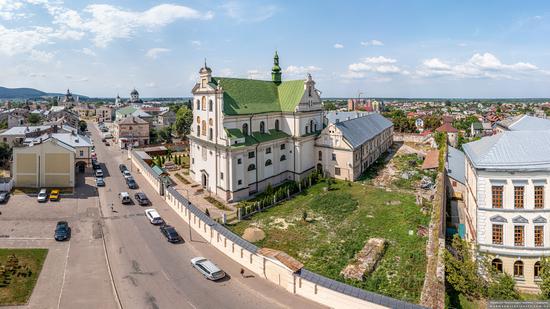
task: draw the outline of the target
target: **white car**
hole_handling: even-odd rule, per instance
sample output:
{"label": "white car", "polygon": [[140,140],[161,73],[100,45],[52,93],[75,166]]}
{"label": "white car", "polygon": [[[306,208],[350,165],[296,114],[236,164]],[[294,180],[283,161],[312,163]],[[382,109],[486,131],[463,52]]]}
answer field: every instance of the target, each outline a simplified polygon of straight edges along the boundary
{"label": "white car", "polygon": [[38,202],[46,202],[48,198],[47,189],[43,188],[39,191],[37,198]]}
{"label": "white car", "polygon": [[95,172],[95,176],[98,177],[103,177],[104,175],[102,170],[101,169],[97,169]]}
{"label": "white car", "polygon": [[151,224],[158,225],[164,224],[164,221],[159,214],[155,209],[150,208],[145,210],[145,214],[147,218],[150,222]]}
{"label": "white car", "polygon": [[191,260],[191,264],[201,273],[209,280],[218,280],[224,278],[226,275],[224,271],[219,268],[219,267],[209,260],[203,257],[196,257]]}
{"label": "white car", "polygon": [[127,179],[133,176],[131,174],[128,170],[124,170],[122,174],[123,174],[124,178]]}

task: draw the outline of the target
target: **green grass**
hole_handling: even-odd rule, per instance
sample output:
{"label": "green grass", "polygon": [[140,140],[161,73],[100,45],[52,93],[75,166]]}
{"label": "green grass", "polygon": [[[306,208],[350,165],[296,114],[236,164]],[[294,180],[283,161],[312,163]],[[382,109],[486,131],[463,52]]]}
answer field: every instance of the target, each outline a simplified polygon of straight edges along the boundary
{"label": "green grass", "polygon": [[208,196],[204,198],[206,200],[211,204],[217,208],[223,210],[230,210],[225,204],[219,201],[213,197],[212,196]]}
{"label": "green grass", "polygon": [[[16,256],[19,261],[19,268],[14,270],[9,276],[10,280],[4,281],[5,276],[0,276],[0,305],[21,305],[27,303],[31,295],[47,255],[49,249],[0,249],[0,265],[6,265],[9,256],[13,254]],[[29,272],[25,269],[24,265],[28,266]]]}
{"label": "green grass", "polygon": [[[268,247],[284,251],[304,263],[305,267],[323,275],[361,288],[408,301],[419,302],[426,268],[425,248],[427,239],[416,235],[418,225],[428,226],[430,215],[424,215],[416,204],[414,195],[391,192],[368,185],[336,181],[331,190],[325,193],[326,182],[315,184],[305,192],[274,207],[256,214],[250,218],[230,227],[235,232],[240,235],[251,225],[260,227],[266,234],[266,238],[255,244],[261,247]],[[340,276],[340,272],[371,237],[381,237],[388,241],[386,252],[373,273],[366,277],[364,281],[346,280]],[[401,205],[387,205],[388,201],[400,200]],[[302,220],[303,211],[307,211],[307,223]],[[409,235],[409,230],[415,231],[413,235]]]}

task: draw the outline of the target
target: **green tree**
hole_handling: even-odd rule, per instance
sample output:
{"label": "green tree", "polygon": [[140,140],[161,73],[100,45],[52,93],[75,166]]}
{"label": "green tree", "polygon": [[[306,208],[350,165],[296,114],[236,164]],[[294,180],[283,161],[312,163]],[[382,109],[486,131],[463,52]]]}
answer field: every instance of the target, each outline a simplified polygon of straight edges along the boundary
{"label": "green tree", "polygon": [[479,298],[486,294],[486,284],[478,272],[480,268],[478,262],[472,255],[472,251],[468,242],[455,235],[452,241],[452,246],[455,252],[453,254],[447,250],[444,254],[445,264],[446,279],[453,289],[458,292],[468,296],[471,298]]}
{"label": "green tree", "polygon": [[87,128],[87,124],[84,120],[80,120],[79,123],[79,128],[80,132],[85,132]]}
{"label": "green tree", "polygon": [[34,113],[30,113],[27,119],[30,124],[35,125],[39,123],[41,119],[40,115]]}
{"label": "green tree", "polygon": [[550,299],[550,258],[548,257],[543,257],[540,261],[541,266],[539,275],[541,279],[541,281],[539,284],[541,291],[541,295],[546,299]]}
{"label": "green tree", "polygon": [[434,130],[440,126],[441,124],[441,117],[435,115],[431,115],[424,118],[424,129],[428,130]]}
{"label": "green tree", "polygon": [[492,269],[491,271],[490,282],[488,286],[488,298],[492,300],[514,300],[519,299],[519,295],[515,288],[515,281],[509,274],[497,272],[496,270]]}
{"label": "green tree", "polygon": [[178,110],[176,114],[176,119],[173,125],[173,130],[180,136],[189,134],[193,120],[193,116],[192,111],[188,108],[184,106],[183,106],[178,109]]}
{"label": "green tree", "polygon": [[12,155],[12,147],[10,147],[10,145],[4,142],[0,142],[0,165],[3,166],[4,166],[5,162],[9,161],[11,159]]}
{"label": "green tree", "polygon": [[172,138],[172,128],[169,126],[167,126],[157,131],[159,140],[166,142],[171,142]]}
{"label": "green tree", "polygon": [[149,143],[152,144],[156,144],[158,140],[158,133],[156,129],[154,128],[150,128],[149,135]]}
{"label": "green tree", "polygon": [[325,101],[327,102],[323,102],[323,106],[324,110],[329,111],[338,109],[337,108],[337,107],[335,103],[331,101]]}

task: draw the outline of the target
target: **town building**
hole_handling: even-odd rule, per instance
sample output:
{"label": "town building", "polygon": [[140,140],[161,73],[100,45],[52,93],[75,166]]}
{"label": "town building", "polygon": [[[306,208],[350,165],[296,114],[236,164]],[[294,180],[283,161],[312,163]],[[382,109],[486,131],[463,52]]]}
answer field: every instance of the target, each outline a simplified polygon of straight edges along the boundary
{"label": "town building", "polygon": [[39,188],[42,187],[75,187],[75,172],[83,172],[90,162],[92,143],[87,137],[73,133],[52,133],[34,138],[26,145],[13,148],[13,152],[12,175],[15,187]]}
{"label": "town building", "polygon": [[67,91],[65,95],[59,99],[58,98],[58,102],[59,106],[70,107],[71,107],[78,103],[79,99],[78,97],[74,97],[68,88]]}
{"label": "town building", "polygon": [[130,98],[128,101],[129,104],[143,104],[143,100],[141,100],[139,96],[139,92],[134,88],[131,92],[130,94]]}
{"label": "town building", "polygon": [[529,130],[533,131],[546,130],[550,130],[550,119],[545,119],[531,116],[527,115],[520,115],[516,116],[510,117],[500,121],[495,124],[495,130],[497,134],[504,131],[522,131]]}
{"label": "town building", "polygon": [[289,180],[300,180],[315,170],[317,163],[315,155],[315,138],[323,127],[321,98],[313,80],[309,73],[305,80],[284,81],[276,52],[270,80],[260,80],[218,77],[213,77],[211,69],[205,65],[199,71],[199,80],[193,89],[193,122],[189,136],[191,164],[190,169],[190,176],[207,190],[227,201],[236,201],[248,198],[270,186],[274,186]]}
{"label": "town building", "polygon": [[371,114],[373,112],[357,111],[327,111],[323,113],[324,121],[324,125],[326,126],[330,123],[339,123],[339,122],[353,119]]}
{"label": "town building", "polygon": [[438,132],[447,134],[448,142],[451,146],[456,147],[457,147],[458,143],[458,130],[452,126],[453,125],[449,122],[444,122],[444,124],[437,128],[436,131]]}
{"label": "town building", "polygon": [[549,227],[550,212],[548,185],[550,178],[550,131],[504,131],[504,132],[463,145],[465,156],[465,178],[466,200],[465,210],[467,239],[474,241],[480,253],[489,255],[493,266],[499,271],[503,271],[513,276],[519,289],[526,291],[537,291],[540,278],[540,257],[550,255]]}
{"label": "town building", "polygon": [[114,111],[113,107],[106,105],[100,105],[96,110],[96,118],[98,123],[109,123],[113,121]]}
{"label": "town building", "polygon": [[148,122],[138,117],[132,116],[128,116],[115,122],[114,139],[119,146],[124,149],[131,147],[140,147],[149,144],[149,129],[150,127]]}
{"label": "town building", "polygon": [[176,119],[176,115],[173,111],[167,110],[162,112],[161,112],[157,115],[155,123],[155,126],[160,127],[165,127],[170,126],[174,123]]}
{"label": "town building", "polygon": [[376,113],[353,119],[330,124],[323,130],[316,140],[316,169],[334,178],[354,181],[392,145],[393,141],[393,124],[388,120],[379,114]]}

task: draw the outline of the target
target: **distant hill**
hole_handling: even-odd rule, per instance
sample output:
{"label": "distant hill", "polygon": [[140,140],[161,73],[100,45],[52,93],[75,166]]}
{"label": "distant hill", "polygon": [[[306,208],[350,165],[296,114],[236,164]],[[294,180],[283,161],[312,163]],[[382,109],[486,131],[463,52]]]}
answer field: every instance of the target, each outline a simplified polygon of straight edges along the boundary
{"label": "distant hill", "polygon": [[42,91],[36,89],[30,88],[10,88],[0,87],[0,98],[7,99],[22,99],[35,98],[48,95],[48,94]]}

